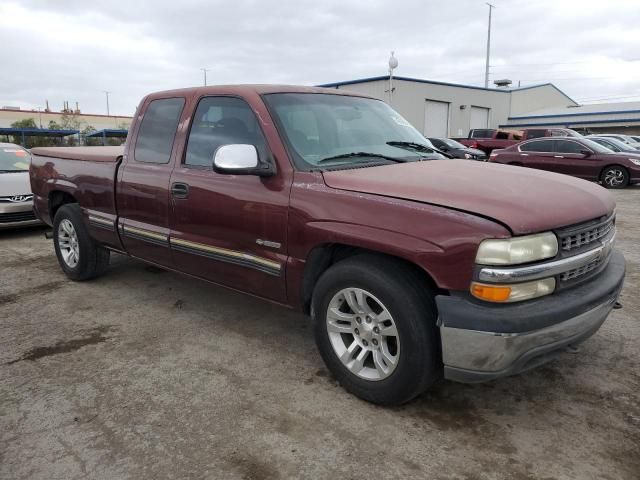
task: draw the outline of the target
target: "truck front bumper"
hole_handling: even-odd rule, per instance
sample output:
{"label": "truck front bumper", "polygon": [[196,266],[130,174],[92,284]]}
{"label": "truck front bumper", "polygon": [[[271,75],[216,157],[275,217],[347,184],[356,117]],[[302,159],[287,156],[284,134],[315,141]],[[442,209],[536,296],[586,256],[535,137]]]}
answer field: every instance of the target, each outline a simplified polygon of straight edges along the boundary
{"label": "truck front bumper", "polygon": [[466,383],[480,382],[515,374],[535,367],[551,359],[570,345],[575,345],[593,335],[606,319],[614,305],[622,288],[625,274],[625,262],[621,253],[614,251],[607,266],[599,275],[583,284],[548,296],[518,304],[489,304],[477,301],[466,295],[437,296],[436,300],[438,308],[445,378]]}

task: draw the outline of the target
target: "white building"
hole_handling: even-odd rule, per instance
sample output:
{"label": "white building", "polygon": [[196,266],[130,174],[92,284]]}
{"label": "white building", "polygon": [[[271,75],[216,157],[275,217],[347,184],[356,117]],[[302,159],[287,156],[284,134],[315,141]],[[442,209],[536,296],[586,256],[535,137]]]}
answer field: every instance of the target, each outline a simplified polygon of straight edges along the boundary
{"label": "white building", "polygon": [[[532,112],[547,109],[555,111],[578,107],[579,104],[551,83],[519,88],[486,88],[404,77],[393,77],[393,87],[392,106],[427,137],[466,137],[471,128],[496,128],[508,125],[511,120],[520,119]],[[321,87],[341,89],[368,95],[389,102],[389,76],[375,77],[320,85]]]}

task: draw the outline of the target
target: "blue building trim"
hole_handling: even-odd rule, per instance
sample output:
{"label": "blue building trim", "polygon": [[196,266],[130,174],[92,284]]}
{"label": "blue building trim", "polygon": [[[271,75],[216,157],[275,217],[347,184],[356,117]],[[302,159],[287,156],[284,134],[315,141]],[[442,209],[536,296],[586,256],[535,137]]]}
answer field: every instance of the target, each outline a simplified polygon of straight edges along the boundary
{"label": "blue building trim", "polygon": [[640,122],[640,117],[638,118],[630,118],[616,119],[600,120],[578,121],[570,121],[564,122],[560,121],[556,122],[527,123],[516,123],[499,125],[499,128],[522,127],[552,126],[570,126],[594,124],[610,124],[621,123]]}
{"label": "blue building trim", "polygon": [[[421,83],[470,89],[504,93],[527,90],[546,86],[550,86],[554,88],[560,93],[572,102],[578,106],[578,103],[552,83],[546,83],[533,85],[522,87],[506,89],[487,88],[471,85],[460,84],[422,79],[399,76],[394,76],[394,80],[401,80],[411,82]],[[337,88],[341,86],[378,81],[385,81],[389,79],[388,75],[383,76],[378,76],[323,84],[315,86],[323,88]]]}
{"label": "blue building trim", "polygon": [[[486,88],[477,86],[451,83],[406,77],[398,76],[393,76],[394,80],[400,80],[412,82],[438,85],[479,90],[495,92],[506,93],[513,91],[513,90],[498,89],[492,88]],[[375,81],[385,81],[389,79],[388,75],[384,76],[379,76],[345,81],[316,85],[317,87],[326,88],[337,88],[341,86],[372,82]]]}
{"label": "blue building trim", "polygon": [[605,111],[593,112],[577,113],[555,114],[541,115],[521,116],[509,117],[508,120],[538,119],[547,118],[570,117],[601,115],[624,114],[631,114],[640,113],[640,110],[619,110],[617,111]]}
{"label": "blue building trim", "polygon": [[510,90],[513,91],[520,91],[547,86],[550,86],[556,90],[572,102],[576,105],[576,106],[580,104],[572,98],[555,85],[555,84],[548,82],[549,83],[545,83],[512,89]]}

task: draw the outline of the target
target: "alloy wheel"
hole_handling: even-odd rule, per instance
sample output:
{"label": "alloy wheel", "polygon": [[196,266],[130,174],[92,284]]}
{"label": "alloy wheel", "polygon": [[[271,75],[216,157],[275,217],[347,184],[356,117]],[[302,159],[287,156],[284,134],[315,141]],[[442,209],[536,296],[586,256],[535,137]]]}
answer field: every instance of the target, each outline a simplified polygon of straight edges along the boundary
{"label": "alloy wheel", "polygon": [[77,233],[71,221],[67,219],[63,219],[58,226],[58,247],[65,264],[71,268],[75,268],[79,261],[79,245]]}
{"label": "alloy wheel", "polygon": [[605,175],[604,182],[608,185],[612,187],[621,186],[624,182],[624,173],[622,170],[613,168],[608,170]]}
{"label": "alloy wheel", "polygon": [[372,294],[359,288],[345,288],[336,293],[332,298],[329,304],[326,317],[326,327],[330,341],[335,353],[345,367],[352,373],[363,379],[374,381],[382,380],[390,376],[398,365],[400,350],[400,340],[395,322],[391,314],[381,301]]}

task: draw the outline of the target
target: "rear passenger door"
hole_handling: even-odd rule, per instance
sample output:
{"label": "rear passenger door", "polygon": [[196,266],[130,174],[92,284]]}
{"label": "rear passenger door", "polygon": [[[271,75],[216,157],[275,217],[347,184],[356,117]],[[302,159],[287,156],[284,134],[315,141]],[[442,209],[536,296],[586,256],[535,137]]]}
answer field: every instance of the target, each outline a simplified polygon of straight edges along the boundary
{"label": "rear passenger door", "polygon": [[185,98],[179,97],[153,99],[140,109],[141,121],[137,133],[134,133],[133,143],[125,162],[119,173],[119,179],[116,190],[119,219],[119,227],[123,244],[127,252],[133,256],[165,266],[171,266],[171,257],[169,247],[169,180],[173,164],[172,159],[177,128],[185,105]]}
{"label": "rear passenger door", "polygon": [[554,171],[554,160],[553,141],[547,138],[544,139],[535,140],[524,143],[519,146],[520,157],[519,161],[525,166],[538,169]]}
{"label": "rear passenger door", "polygon": [[230,144],[249,144],[255,146],[261,160],[274,161],[260,124],[251,107],[241,98],[229,96],[208,96],[199,100],[191,125],[182,161],[177,163],[171,177],[171,206],[170,215],[172,255],[176,266],[182,271],[218,283],[281,302],[286,301],[285,278],[288,200],[291,182],[281,171],[273,177],[261,177],[253,175],[236,175],[216,173],[212,167],[214,153],[220,146]]}

